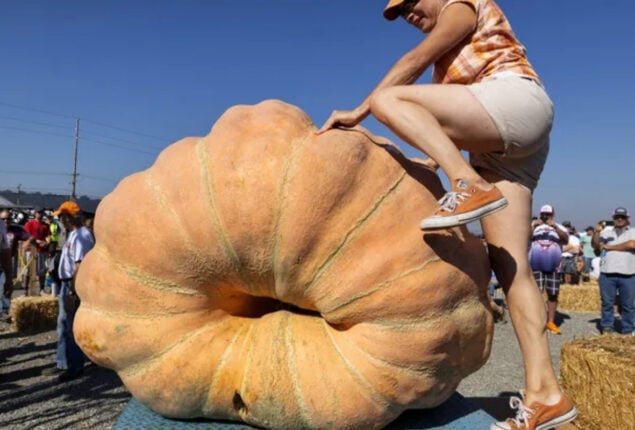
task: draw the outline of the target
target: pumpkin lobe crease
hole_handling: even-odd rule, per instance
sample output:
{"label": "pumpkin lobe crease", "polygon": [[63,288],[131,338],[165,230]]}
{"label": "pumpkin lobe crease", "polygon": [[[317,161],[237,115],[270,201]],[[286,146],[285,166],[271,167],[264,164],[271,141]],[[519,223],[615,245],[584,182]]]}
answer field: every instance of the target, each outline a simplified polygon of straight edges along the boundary
{"label": "pumpkin lobe crease", "polygon": [[[156,312],[147,312],[140,314],[133,313],[114,310],[106,310],[82,303],[82,309],[94,314],[104,316],[110,318],[117,318],[142,319],[153,319],[157,317],[176,316],[192,313],[190,310],[163,310]],[[199,312],[203,313],[207,313],[210,311],[206,310]]]}
{"label": "pumpkin lobe crease", "polygon": [[202,398],[202,402],[201,409],[206,416],[211,415],[216,411],[210,406],[209,400],[212,396],[216,388],[217,383],[220,378],[223,370],[227,364],[229,359],[238,340],[243,335],[243,331],[248,333],[252,330],[254,323],[252,322],[247,325],[240,328],[232,338],[222,355],[212,376],[209,387],[208,392],[206,397]]}
{"label": "pumpkin lobe crease", "polygon": [[[152,171],[149,169],[144,172],[144,180],[154,195],[160,206],[169,211],[179,227],[179,230],[183,232],[187,231],[185,224],[178,212],[175,209],[173,204],[169,202],[164,193],[154,179]],[[195,260],[195,266],[203,267],[207,265],[208,262],[205,256],[201,255],[191,237],[183,233],[184,237],[184,241],[187,245],[191,253]]]}
{"label": "pumpkin lobe crease", "polygon": [[326,258],[306,286],[305,291],[305,295],[309,292],[319,278],[328,270],[332,263],[336,258],[356,236],[362,229],[372,218],[382,204],[390,194],[394,192],[407,176],[405,170],[392,185],[381,195],[364,215],[354,223],[352,227],[343,235],[343,239]]}
{"label": "pumpkin lobe crease", "polygon": [[202,180],[205,185],[205,199],[210,209],[211,219],[216,231],[221,240],[221,246],[224,253],[231,263],[231,265],[238,274],[240,279],[250,292],[251,290],[243,266],[240,262],[239,257],[229,239],[228,235],[220,217],[217,207],[215,196],[216,191],[209,174],[213,168],[212,164],[204,149],[205,140],[200,140],[196,147],[196,155],[201,171]]}
{"label": "pumpkin lobe crease", "polygon": [[288,186],[293,176],[292,171],[296,164],[302,150],[313,134],[309,131],[301,140],[299,144],[292,143],[292,150],[284,163],[285,169],[283,176],[283,180],[280,187],[279,194],[278,205],[276,209],[276,217],[273,232],[275,236],[273,239],[272,266],[274,273],[275,284],[273,290],[273,298],[283,297],[282,286],[278,284],[280,277],[276,272],[278,265],[280,249],[281,235],[279,227],[288,192]]}
{"label": "pumpkin lobe crease", "polygon": [[147,368],[161,360],[162,357],[182,345],[186,343],[191,339],[204,332],[211,327],[216,327],[219,323],[218,319],[203,325],[203,326],[198,329],[186,334],[183,338],[164,349],[156,353],[150,355],[144,359],[119,371],[122,376],[132,377],[146,370]]}
{"label": "pumpkin lobe crease", "polygon": [[346,357],[341,350],[329,329],[327,322],[323,320],[322,326],[332,346],[339,357],[344,367],[355,382],[365,389],[359,392],[371,402],[381,407],[381,409],[400,413],[401,409],[392,404],[391,400],[375,390],[375,389],[366,379],[363,375],[358,372],[350,361]]}
{"label": "pumpkin lobe crease", "polygon": [[294,319],[290,316],[286,319],[285,336],[284,335],[287,353],[287,363],[295,399],[303,422],[307,428],[312,428],[311,421],[312,423],[311,416],[306,405],[302,391],[299,385],[299,373],[296,366],[296,352],[294,347],[293,324]]}
{"label": "pumpkin lobe crease", "polygon": [[433,330],[439,327],[438,321],[440,322],[449,316],[458,315],[467,309],[471,309],[476,307],[480,307],[481,303],[477,299],[467,298],[456,303],[451,307],[446,308],[442,311],[430,312],[427,316],[417,315],[411,317],[415,320],[403,319],[383,319],[379,318],[372,321],[372,323],[365,323],[375,326],[393,331],[404,331],[419,330],[417,331]]}
{"label": "pumpkin lobe crease", "polygon": [[132,280],[155,290],[165,292],[173,293],[179,295],[206,297],[216,297],[217,295],[208,293],[207,291],[202,291],[191,288],[184,287],[176,283],[157,278],[136,268],[131,265],[116,258],[114,254],[109,253],[97,244],[91,253],[101,254],[104,258],[108,258],[118,270]]}
{"label": "pumpkin lobe crease", "polygon": [[[389,361],[376,355],[360,345],[356,342],[350,342],[362,355],[366,356],[370,360],[399,370],[418,375],[430,377],[435,377],[435,372],[427,365],[416,366],[393,361]],[[439,323],[443,322],[439,318],[435,318],[435,321],[439,320]],[[437,325],[434,322],[431,326]]]}
{"label": "pumpkin lobe crease", "polygon": [[392,278],[385,281],[373,288],[366,290],[362,293],[356,294],[351,297],[346,301],[332,308],[322,312],[323,315],[327,315],[351,304],[363,298],[370,296],[375,293],[379,292],[388,287],[395,282],[414,274],[426,268],[429,264],[440,261],[442,260],[438,257],[434,257],[427,260],[420,265],[397,275]]}
{"label": "pumpkin lobe crease", "polygon": [[[253,357],[253,346],[255,342],[253,338],[257,328],[257,324],[253,323],[249,330],[245,336],[244,343],[247,347],[245,355],[245,359],[243,368],[242,379],[240,382],[240,388],[237,393],[245,393],[247,388],[247,383]],[[246,418],[244,415],[245,409],[242,409],[238,411],[242,419]]]}

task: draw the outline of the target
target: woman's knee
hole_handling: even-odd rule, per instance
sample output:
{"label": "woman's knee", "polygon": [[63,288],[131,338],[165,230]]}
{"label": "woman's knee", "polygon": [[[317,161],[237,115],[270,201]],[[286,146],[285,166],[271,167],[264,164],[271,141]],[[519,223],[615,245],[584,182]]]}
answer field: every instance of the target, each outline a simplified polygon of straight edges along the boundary
{"label": "woman's knee", "polygon": [[400,87],[396,86],[394,87],[390,87],[379,90],[372,95],[371,96],[369,102],[371,112],[376,119],[383,123],[389,122],[391,115],[398,111],[398,105],[406,101],[401,96],[401,91]]}

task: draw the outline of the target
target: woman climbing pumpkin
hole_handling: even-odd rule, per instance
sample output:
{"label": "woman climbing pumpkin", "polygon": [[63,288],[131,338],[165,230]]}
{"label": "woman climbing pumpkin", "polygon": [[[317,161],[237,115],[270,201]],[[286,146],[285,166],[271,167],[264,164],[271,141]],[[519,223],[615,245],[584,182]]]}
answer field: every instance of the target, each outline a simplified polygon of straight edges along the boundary
{"label": "woman climbing pumpkin", "polygon": [[[553,117],[553,106],[538,76],[527,59],[524,47],[518,42],[505,16],[493,0],[390,0],[384,11],[385,18],[393,20],[399,17],[427,34],[424,40],[397,61],[366,99],[352,111],[334,111],[319,131],[323,133],[335,127],[354,127],[371,114],[407,143],[427,154],[430,166],[442,168],[453,187],[439,202],[438,209],[420,222],[423,230],[451,227],[479,219],[489,247],[492,266],[506,294],[511,316],[524,358],[526,389],[524,399],[511,398],[513,405],[518,411],[515,418],[493,424],[492,429],[545,429],[571,421],[578,415],[576,409],[559,388],[551,362],[545,328],[545,310],[528,262],[527,253],[531,213],[532,193],[537,184],[549,150],[549,138]],[[433,83],[421,85],[414,82],[433,64]],[[460,149],[470,152],[469,162],[461,156]]]}

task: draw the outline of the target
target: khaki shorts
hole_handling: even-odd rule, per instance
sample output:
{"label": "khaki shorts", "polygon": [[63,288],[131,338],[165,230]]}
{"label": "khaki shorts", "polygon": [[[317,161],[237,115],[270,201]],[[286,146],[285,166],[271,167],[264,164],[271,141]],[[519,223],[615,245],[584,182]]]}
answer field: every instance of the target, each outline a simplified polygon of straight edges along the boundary
{"label": "khaki shorts", "polygon": [[480,102],[492,118],[501,136],[505,148],[503,153],[470,154],[470,163],[477,169],[489,169],[499,174],[504,178],[521,184],[532,190],[536,187],[549,151],[549,136],[552,126],[554,113],[552,102],[541,85],[532,80],[518,76],[493,76],[467,87]]}

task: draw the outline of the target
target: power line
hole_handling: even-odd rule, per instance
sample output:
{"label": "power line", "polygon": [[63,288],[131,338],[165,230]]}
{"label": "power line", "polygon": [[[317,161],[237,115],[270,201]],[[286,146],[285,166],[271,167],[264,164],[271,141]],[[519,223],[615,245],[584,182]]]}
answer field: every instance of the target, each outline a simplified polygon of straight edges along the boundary
{"label": "power line", "polygon": [[48,176],[69,176],[71,175],[67,173],[51,172],[29,171],[14,171],[0,170],[0,174],[25,174],[29,175]]}
{"label": "power line", "polygon": [[38,130],[25,129],[23,128],[7,126],[0,125],[0,129],[6,129],[25,132],[30,133],[41,134],[59,137],[62,137],[71,139],[74,137],[71,135],[66,135]]}
{"label": "power line", "polygon": [[49,188],[43,187],[45,188],[37,187],[21,187],[20,190],[23,191],[37,192],[46,191],[51,191],[68,193],[68,188]]}
{"label": "power line", "polygon": [[[104,123],[88,119],[82,117],[82,121],[93,123],[93,124],[121,131],[158,140],[171,142],[173,139],[166,138],[153,135],[132,130],[117,126],[111,125]],[[35,108],[0,102],[0,105],[2,105],[22,110],[35,112],[62,117],[76,119],[78,115],[72,115]]]}
{"label": "power line", "polygon": [[[59,176],[68,177],[72,175],[69,173],[51,172],[29,171],[20,171],[4,170],[0,170],[0,174],[26,175],[41,176]],[[78,173],[77,175],[79,179],[87,179],[117,183],[120,179],[107,178],[89,175]]]}
{"label": "power line", "polygon": [[93,123],[93,124],[125,132],[158,140],[170,142],[174,139],[169,139],[164,137],[160,137],[152,135],[131,130],[94,121],[89,119],[82,119],[85,121]]}
{"label": "power line", "polygon": [[22,106],[7,103],[3,102],[0,102],[0,105],[2,105],[27,111],[31,111],[51,115],[62,117],[71,118],[75,119],[75,116],[68,115],[66,114],[48,111],[40,109],[33,108]]}
{"label": "power line", "polygon": [[[62,134],[39,130],[35,130],[27,129],[16,127],[6,126],[0,125],[0,129],[5,129],[30,133],[46,135],[71,139],[75,137],[71,135],[66,135]],[[105,142],[93,139],[89,139],[83,138],[81,142],[89,142],[117,148],[119,149],[143,153],[151,155],[156,155],[156,151],[154,152],[145,151],[140,149],[132,148],[120,145]],[[144,146],[160,150],[164,148],[155,147],[147,145],[142,145]]]}
{"label": "power line", "polygon": [[111,143],[104,142],[92,139],[90,139],[82,138],[81,142],[86,142],[99,144],[112,147],[118,148],[124,150],[142,153],[152,155],[156,155],[156,151],[154,152],[145,151],[140,149],[132,148],[124,146]]}
{"label": "power line", "polygon": [[84,131],[82,134],[83,136],[90,135],[98,137],[117,141],[125,143],[128,143],[153,149],[161,150],[165,148],[152,145],[148,145],[128,140],[119,138],[112,137]]}
{"label": "power line", "polygon": [[61,128],[68,129],[69,127],[68,125],[64,125],[47,123],[37,121],[27,120],[20,118],[5,116],[0,115],[0,118],[5,119],[21,122],[51,127]]}
{"label": "power line", "polygon": [[86,175],[82,175],[78,174],[78,176],[80,180],[87,179],[102,181],[114,183],[118,183],[119,181],[120,180],[106,178],[93,176]]}

